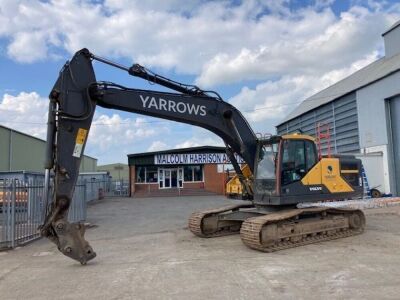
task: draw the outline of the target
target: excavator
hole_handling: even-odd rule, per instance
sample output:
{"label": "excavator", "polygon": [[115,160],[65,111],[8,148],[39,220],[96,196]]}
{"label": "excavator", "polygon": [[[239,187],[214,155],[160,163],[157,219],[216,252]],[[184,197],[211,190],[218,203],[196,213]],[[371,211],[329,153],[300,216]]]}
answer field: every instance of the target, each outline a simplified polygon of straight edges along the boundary
{"label": "excavator", "polygon": [[[60,252],[84,265],[97,255],[84,237],[85,227],[81,224],[67,222],[68,212],[78,176],[80,164],[93,118],[96,106],[146,115],[189,124],[205,128],[222,138],[226,146],[226,152],[251,201],[244,204],[239,204],[192,213],[188,222],[190,231],[200,237],[214,237],[239,233],[244,244],[253,249],[268,252],[360,234],[365,226],[365,216],[361,210],[329,208],[325,207],[297,208],[298,203],[356,198],[362,196],[361,161],[352,156],[319,157],[314,139],[308,135],[296,134],[263,138],[257,137],[240,111],[224,100],[216,92],[203,90],[196,86],[183,84],[154,73],[138,64],[127,67],[91,53],[88,49],[82,49],[74,54],[71,60],[65,63],[49,95],[49,103],[45,168],[45,192],[54,187],[44,196],[47,202],[44,222],[39,228],[41,235],[56,244]],[[131,75],[172,90],[168,92],[129,88],[115,83],[96,80],[93,61],[123,70]],[[253,175],[251,180],[246,179],[234,155],[241,155]]]}

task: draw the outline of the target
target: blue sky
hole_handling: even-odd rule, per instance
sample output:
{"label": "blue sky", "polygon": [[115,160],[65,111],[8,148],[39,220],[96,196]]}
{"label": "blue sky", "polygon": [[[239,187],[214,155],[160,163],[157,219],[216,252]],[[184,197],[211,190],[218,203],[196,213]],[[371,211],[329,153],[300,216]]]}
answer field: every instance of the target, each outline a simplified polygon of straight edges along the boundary
{"label": "blue sky", "polygon": [[[139,63],[162,75],[181,82],[196,84],[205,89],[213,89],[243,112],[256,132],[275,132],[274,126],[302,100],[383,56],[384,50],[381,34],[400,18],[400,1],[338,1],[328,0],[304,1],[296,0],[201,1],[157,0],[141,1],[119,0],[91,1],[30,1],[0,0],[0,124],[43,138],[46,128],[47,96],[63,64],[80,48],[87,47],[93,52],[128,66],[134,63]],[[126,154],[155,150],[204,145],[222,145],[222,141],[212,133],[191,126],[143,116],[98,108],[85,153],[99,159],[99,164],[127,161]],[[131,77],[122,71],[95,64],[97,80],[105,80],[131,87],[145,89],[158,89],[145,81]]]}

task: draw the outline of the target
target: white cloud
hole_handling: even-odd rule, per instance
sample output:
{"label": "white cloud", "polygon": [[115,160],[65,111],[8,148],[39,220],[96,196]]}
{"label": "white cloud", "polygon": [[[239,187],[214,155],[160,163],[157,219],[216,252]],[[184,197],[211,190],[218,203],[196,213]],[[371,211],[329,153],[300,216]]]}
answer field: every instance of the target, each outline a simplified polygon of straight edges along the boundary
{"label": "white cloud", "polygon": [[33,33],[20,32],[15,35],[7,50],[8,55],[14,59],[20,62],[29,63],[39,60],[45,59],[47,56],[47,50],[44,39],[45,39],[45,34],[41,32],[31,32]]}
{"label": "white cloud", "polygon": [[165,150],[169,148],[167,144],[161,141],[157,140],[157,141],[152,142],[150,146],[150,147],[146,150],[150,152],[155,151]]}
{"label": "white cloud", "polygon": [[139,117],[135,119],[127,118],[123,118],[118,114],[114,114],[111,116],[104,114],[95,115],[89,135],[90,145],[91,147],[99,149],[103,151],[115,146],[120,147],[131,143],[136,139],[143,139],[157,135],[156,128],[146,123],[145,119]]}
{"label": "white cloud", "polygon": [[48,101],[46,98],[40,97],[38,93],[34,92],[26,93],[28,92],[22,92],[15,96],[8,94],[4,94],[0,103],[0,124],[31,135],[44,139],[46,135],[47,126],[46,128],[48,105]]}
{"label": "white cloud", "polygon": [[92,125],[89,135],[87,146],[87,152],[101,160],[101,163],[126,162],[126,155],[132,153],[146,151],[145,145],[150,143],[156,138],[166,135],[170,132],[169,128],[169,124],[161,122],[157,123],[150,119],[141,117],[131,118],[124,118],[119,114],[115,113],[110,116],[96,113]]}
{"label": "white cloud", "polygon": [[254,48],[243,47],[239,52],[231,55],[224,52],[215,56],[212,60],[205,64],[201,73],[197,79],[197,83],[201,86],[211,86],[223,83],[231,83],[240,81],[244,79],[261,79],[289,75],[309,75],[322,74],[331,70],[345,67],[362,57],[382,46],[381,34],[392,23],[393,17],[383,13],[375,13],[361,7],[353,7],[348,12],[342,13],[338,20],[329,9],[319,13],[309,10],[302,12],[300,20],[287,19],[285,26],[278,28],[282,36],[271,44],[263,43],[260,39],[260,44]]}
{"label": "white cloud", "polygon": [[171,147],[176,149],[203,146],[224,146],[222,139],[206,130],[201,128],[193,128],[192,133],[192,137]]}
{"label": "white cloud", "polygon": [[[46,2],[22,0],[0,0],[0,36],[10,38],[7,50],[10,57],[21,62],[30,62],[55,56],[61,49],[73,53],[84,46],[100,55],[129,57],[134,61],[150,66],[162,67],[189,74],[200,75],[197,82],[206,86],[246,79],[259,78],[263,79],[272,74],[312,71],[317,67],[327,69],[336,66],[339,62],[340,67],[369,52],[380,42],[379,34],[399,16],[397,8],[390,14],[371,5],[376,12],[357,6],[337,18],[328,7],[330,1],[320,0],[314,5],[296,10],[290,9],[290,1],[272,1],[250,0],[235,4],[228,1],[144,1],[110,0],[99,2],[62,0]],[[319,65],[320,59],[324,59],[325,65]]]}
{"label": "white cloud", "polygon": [[374,51],[362,59],[358,60],[346,67],[328,72],[320,76],[316,75],[283,76],[280,80],[270,81],[257,85],[253,90],[246,87],[242,88],[241,92],[230,99],[230,103],[242,111],[253,127],[255,131],[262,133],[275,133],[275,126],[278,121],[290,113],[300,102],[308,97],[346,77],[377,59],[378,52]]}

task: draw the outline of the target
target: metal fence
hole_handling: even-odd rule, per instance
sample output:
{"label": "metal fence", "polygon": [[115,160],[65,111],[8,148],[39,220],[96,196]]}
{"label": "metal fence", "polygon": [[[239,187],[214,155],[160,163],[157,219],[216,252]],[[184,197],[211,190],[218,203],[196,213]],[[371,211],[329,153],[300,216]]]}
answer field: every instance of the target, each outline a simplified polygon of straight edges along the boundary
{"label": "metal fence", "polygon": [[89,202],[95,199],[100,199],[106,196],[109,197],[129,197],[129,181],[121,179],[122,180],[113,180],[108,176],[102,176],[103,174],[98,175],[94,173],[86,173],[79,175],[78,183],[86,186],[85,194],[85,198],[87,202]]}
{"label": "metal fence", "polygon": [[[24,181],[17,179],[0,179],[0,248],[13,248],[31,241],[40,237],[38,230],[38,226],[42,224],[45,216],[44,185],[44,178],[32,178]],[[76,186],[68,217],[69,222],[83,222],[86,218],[86,209],[87,189],[84,183],[78,183]]]}
{"label": "metal fence", "polygon": [[106,180],[88,179],[78,180],[77,187],[81,186],[83,190],[82,192],[85,202],[90,202],[94,200],[101,199],[107,196],[129,196],[129,192],[126,187],[120,183],[116,183],[112,181]]}
{"label": "metal fence", "polygon": [[105,187],[104,192],[105,196],[110,197],[116,196],[117,197],[127,197],[129,196],[130,188],[129,182],[130,181],[121,179],[122,180],[110,180],[105,183]]}
{"label": "metal fence", "polygon": [[[40,237],[37,227],[43,223],[45,215],[44,184],[44,174],[40,173],[21,171],[16,172],[0,172],[0,248],[13,248],[31,241]],[[86,173],[79,176],[75,189],[68,216],[69,222],[82,222],[86,220],[88,202],[108,196],[118,196],[120,197],[129,196],[129,182],[122,180],[111,181],[108,175],[93,173]],[[49,194],[52,195],[52,188],[51,186]]]}
{"label": "metal fence", "polygon": [[27,184],[24,182],[17,179],[4,179],[0,187],[0,207],[1,211],[0,218],[1,234],[0,247],[13,248],[19,245],[27,242],[38,237],[37,227],[42,223],[44,210],[43,195],[43,181],[32,181]]}

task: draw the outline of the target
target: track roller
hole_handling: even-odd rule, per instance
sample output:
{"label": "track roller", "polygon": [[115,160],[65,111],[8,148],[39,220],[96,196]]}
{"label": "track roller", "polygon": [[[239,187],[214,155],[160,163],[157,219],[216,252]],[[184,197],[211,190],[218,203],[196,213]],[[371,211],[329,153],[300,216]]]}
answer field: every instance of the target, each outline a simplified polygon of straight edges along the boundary
{"label": "track roller", "polygon": [[265,252],[271,252],[309,244],[351,236],[362,233],[365,226],[365,216],[361,210],[349,209],[319,208],[308,208],[306,209],[295,209],[269,214],[262,216],[250,218],[244,221],[241,227],[240,234],[242,240],[244,244],[251,248]]}
{"label": "track roller", "polygon": [[243,220],[224,220],[222,216],[238,211],[242,208],[251,208],[255,206],[247,204],[242,204],[240,205],[235,205],[218,208],[205,211],[197,212],[192,213],[188,221],[188,226],[191,232],[197,236],[202,237],[215,237],[228,235],[232,234],[239,233],[241,224]]}

